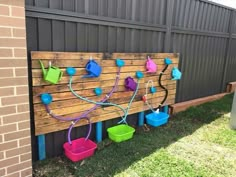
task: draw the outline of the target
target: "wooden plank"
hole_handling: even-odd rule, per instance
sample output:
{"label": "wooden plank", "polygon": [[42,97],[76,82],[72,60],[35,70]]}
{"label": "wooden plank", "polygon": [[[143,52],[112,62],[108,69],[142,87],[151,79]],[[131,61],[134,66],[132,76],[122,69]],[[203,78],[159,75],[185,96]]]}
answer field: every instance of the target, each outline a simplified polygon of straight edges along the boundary
{"label": "wooden plank", "polygon": [[[73,76],[72,80],[74,84],[75,83],[83,83],[99,81],[101,82],[103,81],[107,81],[112,80],[113,82],[116,78],[116,74],[114,73],[112,74],[103,74],[98,78],[85,78],[87,79],[80,77],[82,76]],[[40,86],[44,85],[44,86],[48,85],[52,85],[51,84],[45,81],[40,77],[41,78],[32,78],[33,86]],[[129,76],[134,78],[135,80],[136,78],[136,73],[134,72],[127,72],[123,73],[123,71],[120,75],[120,80],[127,78]],[[54,85],[68,84],[70,79],[67,75],[67,77],[62,77],[61,81],[57,84]],[[150,79],[147,77],[151,77],[155,76],[156,77],[155,80],[157,80],[159,75],[160,74],[150,74],[144,73],[145,80]],[[170,79],[171,74],[171,69],[168,69],[164,75],[162,76],[162,80],[164,80],[166,75],[170,76],[167,78]]]}
{"label": "wooden plank", "polygon": [[120,58],[125,60],[126,59],[134,59],[132,60],[139,59],[146,59],[149,55],[152,58],[178,58],[179,56],[179,54],[177,53],[112,53],[114,54],[109,55],[111,54],[105,54],[105,57],[108,58],[114,58],[112,59]]}
{"label": "wooden plank", "polygon": [[[71,99],[63,100],[53,101],[50,105],[51,109],[59,108],[64,107],[68,107],[76,105],[85,104],[86,104],[85,102],[75,97]],[[40,101],[39,103],[34,104],[34,107],[35,111],[44,110],[45,110],[44,106],[43,106]],[[121,101],[125,101],[125,99],[120,99],[122,100],[115,99],[112,97],[107,101],[117,103],[124,103]],[[100,101],[101,99],[101,98],[96,96],[94,97],[88,97],[86,94],[86,97],[95,101]],[[176,85],[174,84],[166,86],[168,87],[166,88],[170,90],[174,90],[176,89]],[[161,93],[164,91],[160,91],[163,89],[158,89],[157,87],[158,92],[160,95],[161,97]],[[123,89],[123,86],[122,87]]]}
{"label": "wooden plank", "polygon": [[[124,114],[120,109],[113,106],[109,106],[111,107],[101,108],[100,107],[93,111],[88,114],[88,117],[93,117],[99,115],[104,115],[110,113],[116,113],[117,115],[117,117],[123,116]],[[62,122],[61,121],[56,119],[50,116],[46,117],[42,117],[38,116],[35,118],[36,125],[40,127],[46,125],[58,123]],[[138,101],[132,104],[130,109],[139,109],[140,111],[143,110],[147,110],[149,109],[146,104],[145,106],[142,101]],[[73,118],[73,117],[75,118],[81,115],[81,112],[72,112],[61,116],[65,118],[65,119],[69,117]],[[162,99],[160,97],[154,101],[153,102],[152,104],[154,108],[158,107],[159,104]],[[119,105],[122,106],[124,109],[127,108],[128,103],[123,104]],[[172,99],[173,96],[169,98]]]}
{"label": "wooden plank", "polygon": [[[136,71],[140,71],[144,72],[145,75],[146,71],[146,68],[143,66],[127,66],[121,69],[121,73],[134,73],[134,75]],[[101,76],[100,77],[104,74],[109,74],[113,75],[118,72],[118,68],[116,67],[104,67],[102,70]],[[75,76],[80,76],[80,80],[85,81],[89,78],[82,79],[84,78],[81,77],[87,73],[85,69],[86,68],[75,68],[77,72],[76,71]],[[43,74],[41,69],[33,69],[32,72],[32,77],[35,78],[42,78]],[[170,73],[173,67],[177,67],[179,65],[177,64],[172,64],[166,71],[166,73]],[[158,74],[164,69],[165,65],[159,65],[157,73]],[[66,69],[61,69],[61,70],[63,73],[63,77],[69,78],[66,72]],[[147,75],[149,75],[148,73]]]}
{"label": "wooden plank", "polygon": [[[65,68],[69,66],[72,66],[78,68],[84,68],[89,60],[90,59],[85,59],[81,60],[81,59],[76,60],[62,59],[52,59],[54,60],[50,60],[52,65],[56,66],[60,68]],[[145,66],[147,60],[136,60],[129,59],[125,60],[125,66]],[[114,59],[98,60],[100,59],[96,60],[94,60],[98,63],[103,67],[116,67],[116,63]],[[38,60],[32,60],[32,69],[40,69],[41,67]],[[153,59],[153,60],[158,66],[164,64],[164,58],[162,59]],[[44,64],[45,68],[47,68],[49,63],[49,60],[41,59],[42,63]],[[178,62],[178,58],[171,58],[173,64],[177,64]]]}
{"label": "wooden plank", "polygon": [[[59,100],[63,100],[70,99],[75,97],[72,92],[68,91],[69,92],[52,93],[53,99],[55,101]],[[96,97],[89,97],[95,95],[93,90],[80,90],[76,92],[81,95],[85,95],[90,98],[93,99],[93,98],[96,99]],[[35,95],[33,98],[33,102],[36,103],[40,103],[41,101],[39,95]],[[145,89],[144,90],[145,86],[146,83],[142,82],[141,84],[142,86],[140,87],[144,89],[140,89],[138,93],[144,93]],[[128,95],[132,95],[132,92],[123,92],[122,98]],[[166,82],[163,82],[163,85],[167,85],[167,81],[170,85],[177,81],[168,81],[166,80]],[[99,97],[103,98],[102,97],[106,96],[106,94],[110,92],[110,90],[106,92],[104,90],[103,94]],[[115,95],[119,95],[120,97],[120,93],[114,93],[112,96],[112,98],[115,98]],[[124,88],[121,88],[121,91],[125,91]],[[156,85],[154,81],[154,86]]]}
{"label": "wooden plank", "polygon": [[226,92],[232,93],[235,92],[236,86],[236,82],[229,82],[227,85]]}
{"label": "wooden plank", "polygon": [[[179,53],[115,53],[111,54],[105,53],[94,53],[72,52],[32,52],[31,56],[32,60],[32,67],[33,97],[35,117],[35,130],[37,135],[65,129],[69,126],[70,122],[62,122],[54,119],[46,113],[45,108],[41,103],[39,96],[42,93],[46,92],[51,93],[53,97],[53,101],[50,105],[50,107],[54,113],[63,116],[78,116],[80,115],[89,108],[95,105],[76,98],[70,91],[68,87],[69,77],[65,72],[66,67],[69,66],[76,68],[77,71],[75,76],[73,76],[73,82],[72,87],[77,93],[95,101],[100,101],[113,87],[118,69],[116,66],[115,59],[120,58],[125,60],[125,66],[121,68],[120,78],[117,89],[109,100],[109,102],[115,103],[120,105],[126,107],[133,93],[134,92],[126,92],[124,85],[124,79],[129,76],[135,78],[135,72],[138,70],[144,72],[144,78],[140,80],[140,88],[132,104],[129,114],[130,114],[150,109],[141,101],[141,97],[146,93],[145,87],[148,80],[153,80],[154,86],[158,89],[158,93],[147,95],[151,98],[148,100],[152,103],[153,107],[157,107],[163,98],[165,93],[158,83],[159,74],[164,67],[164,58],[168,57],[172,59],[173,64],[170,65],[162,77],[162,84],[169,89],[169,96],[168,96],[165,104],[174,103],[176,91],[176,81],[171,81],[171,71],[173,67],[177,67],[179,62]],[[48,67],[48,62],[51,61],[53,66],[54,65],[61,68],[64,73],[61,81],[55,85],[45,82],[42,78],[42,72],[39,63],[40,58],[46,67]],[[93,122],[106,120],[118,117],[122,114],[121,110],[117,110],[115,106],[101,107],[88,114]],[[82,75],[87,74],[84,67],[89,60],[90,56],[98,62],[102,67],[102,73],[99,78],[90,78],[82,79]],[[147,73],[145,67],[147,56],[150,56],[158,66],[158,72],[153,74]],[[100,86],[103,90],[103,94],[99,97],[95,96],[93,89]],[[77,126],[84,125],[88,123],[81,121]]]}
{"label": "wooden plank", "polygon": [[[78,104],[71,106],[64,106],[62,103],[60,107],[51,106],[51,105],[49,106],[50,108],[55,114],[60,115],[64,115],[75,112],[81,112],[85,111],[94,106],[95,105],[84,101],[85,104]],[[164,92],[164,91],[160,92],[158,92],[154,94],[148,94],[148,97],[151,104],[152,101],[156,101],[156,99],[162,98],[163,100]],[[40,118],[50,117],[47,113],[44,107],[43,109],[43,106],[41,110],[37,109],[34,110],[35,117],[42,117]],[[112,99],[108,101],[111,103],[120,104],[126,102],[126,104],[130,100],[132,95],[130,96],[125,98],[119,99],[121,98],[116,98],[117,101],[115,103]],[[141,94],[134,97],[137,98],[133,101],[140,101],[142,97],[145,94]],[[175,95],[176,90],[170,90],[169,96],[168,99],[173,95]]]}
{"label": "wooden plank", "polygon": [[[36,126],[35,133],[36,135],[49,133],[53,132],[67,129],[70,126],[71,122],[64,122],[58,121],[56,122],[60,122],[60,123],[44,125],[44,127],[40,127]],[[116,113],[114,112],[112,113],[105,114],[94,116],[95,117],[90,117],[91,122],[94,123],[99,121],[103,121],[115,118],[117,118],[120,116]],[[142,107],[138,107],[134,109],[130,109],[129,114],[133,114],[142,111],[143,109]],[[76,127],[84,125],[88,124],[86,120],[81,120],[74,126]],[[172,104],[174,103],[174,99],[170,100],[169,99],[167,103],[166,101],[166,105]],[[158,104],[157,102],[155,106],[158,106],[159,102]]]}
{"label": "wooden plank", "polygon": [[91,57],[92,55],[93,59],[110,58],[117,59],[115,58],[130,59],[145,59],[149,56],[152,58],[166,58],[166,57],[170,58],[174,58],[179,57],[179,54],[177,53],[115,53],[111,54],[107,53],[105,55],[102,53],[93,53],[75,52],[49,52],[40,51],[42,52],[36,51],[32,51],[31,54],[31,58],[32,60],[37,59],[50,59],[48,60],[57,59],[87,59]]}
{"label": "wooden plank", "polygon": [[203,104],[204,103],[210,102],[213,101],[220,99],[226,95],[227,94],[229,93],[221,93],[219,94],[218,94],[210,96],[200,98],[188,101],[178,103],[170,105],[170,113],[172,114],[176,114],[176,113],[184,111],[191,107]]}
{"label": "wooden plank", "polygon": [[32,51],[31,54],[31,59],[33,60],[38,59],[36,60],[42,59],[46,59],[50,60],[55,59],[71,59],[69,60],[76,59],[74,60],[83,59],[87,59],[91,57],[92,55],[93,59],[100,59],[104,58],[104,54],[102,53],[92,53],[85,52],[87,53],[81,52],[61,52],[39,51]]}
{"label": "wooden plank", "polygon": [[[115,79],[112,80],[104,81],[97,82],[99,81],[94,82],[80,83],[73,82],[72,84],[72,88],[77,91],[82,90],[93,89],[97,87],[102,87],[100,88],[108,90],[107,87],[113,87],[115,83]],[[33,87],[34,91],[34,95],[37,95],[42,93],[46,91],[52,93],[57,93],[67,91],[69,91],[68,81],[66,84],[54,85],[45,85],[37,86]],[[157,82],[157,77],[155,76],[149,76],[151,77],[146,77],[145,80],[140,80],[140,88],[144,88],[146,84],[149,80],[152,80],[153,82],[153,86],[159,86]],[[171,84],[175,84],[175,81],[171,81],[170,78],[171,78],[170,75],[163,75],[162,80],[162,84],[165,85]],[[123,86],[124,89],[124,80],[119,80],[118,84],[116,85],[121,86]]]}

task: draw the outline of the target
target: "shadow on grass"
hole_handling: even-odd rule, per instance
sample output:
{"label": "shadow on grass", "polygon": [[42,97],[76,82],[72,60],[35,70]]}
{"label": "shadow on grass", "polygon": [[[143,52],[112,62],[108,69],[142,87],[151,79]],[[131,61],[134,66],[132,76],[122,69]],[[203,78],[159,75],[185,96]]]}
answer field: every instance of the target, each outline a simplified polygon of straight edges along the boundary
{"label": "shadow on grass", "polygon": [[220,100],[194,107],[191,108],[186,111],[177,114],[171,117],[167,125],[155,128],[149,127],[150,131],[145,131],[142,127],[137,128],[133,139],[132,140],[120,143],[113,143],[109,140],[105,140],[98,145],[98,149],[93,157],[77,163],[72,163],[64,157],[60,157],[39,162],[34,164],[34,176],[61,176],[59,177],[68,176],[66,177],[73,176],[112,176],[125,170],[134,163],[158,150],[166,147],[182,138],[191,134],[200,127],[213,121],[231,110],[232,99],[232,95],[228,95]]}

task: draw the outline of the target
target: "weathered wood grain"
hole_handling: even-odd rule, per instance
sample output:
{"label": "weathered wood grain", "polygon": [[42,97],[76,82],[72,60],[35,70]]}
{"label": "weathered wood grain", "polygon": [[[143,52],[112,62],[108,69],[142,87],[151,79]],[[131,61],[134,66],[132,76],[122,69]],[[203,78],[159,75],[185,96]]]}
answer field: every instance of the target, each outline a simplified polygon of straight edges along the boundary
{"label": "weathered wood grain", "polygon": [[[162,84],[169,90],[169,94],[165,103],[165,105],[172,104],[174,103],[176,91],[176,81],[171,81],[171,71],[173,67],[177,67],[179,62],[179,54],[175,53],[115,53],[111,54],[107,53],[65,52],[31,52],[32,66],[32,80],[33,86],[32,88],[33,94],[35,132],[36,135],[67,129],[71,122],[64,122],[56,120],[46,113],[45,107],[41,102],[39,97],[41,93],[50,93],[53,97],[53,101],[50,105],[50,109],[56,114],[65,117],[75,117],[80,115],[85,111],[94,106],[94,104],[86,102],[75,97],[70,91],[68,86],[69,78],[65,71],[67,66],[76,68],[76,74],[73,78],[73,82],[72,87],[76,93],[95,101],[100,101],[107,94],[111,91],[114,85],[118,69],[116,66],[115,59],[119,58],[125,60],[125,66],[121,68],[120,79],[116,90],[108,101],[114,103],[118,104],[125,108],[126,108],[129,101],[132,96],[133,92],[127,91],[124,86],[124,79],[129,76],[135,78],[135,72],[139,70],[144,73],[144,77],[140,81],[140,88],[131,106],[129,114],[137,113],[138,112],[149,109],[141,99],[145,93],[146,84],[149,80],[153,80],[153,84],[157,88],[157,92],[153,94],[148,93],[149,101],[153,107],[158,107],[165,94],[164,90],[159,86],[158,81],[159,75],[161,71],[165,66],[164,62],[164,58],[171,58],[173,63],[168,68],[162,77]],[[42,72],[39,63],[39,58],[44,64],[47,70],[49,61],[54,65],[60,68],[65,73],[58,84],[53,85],[44,81],[42,77]],[[113,106],[108,106],[104,107],[99,107],[88,115],[92,122],[95,122],[107,120],[119,117],[123,114],[121,110]],[[82,78],[86,73],[85,67],[91,56],[94,60],[102,66],[102,72],[99,78]],[[145,68],[147,55],[148,57],[149,55],[158,66],[158,70],[157,73],[147,73]],[[104,93],[99,97],[95,95],[94,90],[97,87],[101,87]],[[87,124],[87,121],[80,121],[75,126],[79,126]]]}
{"label": "weathered wood grain", "polygon": [[[54,124],[49,124],[49,122],[48,121],[42,122],[42,120],[37,123],[43,124],[43,126],[40,126],[40,125],[36,123],[36,125],[35,134],[38,135],[53,132],[62,130],[66,129],[70,126],[71,122],[72,121],[66,122],[68,121],[63,122],[63,121],[54,120],[53,118],[48,118],[54,121]],[[105,110],[102,114],[91,117],[89,117],[92,123],[98,122],[99,121],[103,121],[111,119],[120,117],[119,113],[116,112],[116,111],[108,113],[105,113]],[[131,108],[129,112],[129,114],[133,114],[144,110],[148,110],[149,109],[146,105],[145,107],[141,101],[141,106],[135,108]],[[88,124],[87,121],[83,120],[81,120],[74,126],[76,127]],[[170,99],[164,105],[174,104],[174,99]],[[67,115],[72,117],[74,116],[78,116],[81,114],[74,114],[70,115]],[[160,104],[159,103],[155,103],[152,107],[156,107]],[[43,129],[41,128],[39,127],[43,127]]]}

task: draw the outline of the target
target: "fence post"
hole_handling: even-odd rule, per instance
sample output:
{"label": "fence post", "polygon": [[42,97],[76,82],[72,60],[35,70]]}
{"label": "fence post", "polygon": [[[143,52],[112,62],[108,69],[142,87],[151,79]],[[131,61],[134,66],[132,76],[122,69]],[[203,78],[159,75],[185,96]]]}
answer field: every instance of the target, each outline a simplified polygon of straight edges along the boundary
{"label": "fence post", "polygon": [[96,140],[98,143],[102,141],[102,122],[100,121],[101,122],[97,122],[96,125]]}
{"label": "fence post", "polygon": [[45,135],[39,135],[38,138],[38,154],[39,160],[44,160],[46,158],[46,154],[45,139]]}
{"label": "fence post", "polygon": [[224,92],[225,90],[226,85],[225,85],[227,73],[227,71],[229,59],[230,56],[229,56],[232,40],[233,23],[234,17],[234,10],[231,10],[230,18],[229,23],[228,31],[229,35],[228,40],[226,46],[225,57],[224,57],[225,59],[224,64],[223,75],[221,85],[221,92]]}
{"label": "fence post", "polygon": [[174,7],[174,0],[169,0],[167,1],[166,18],[166,28],[167,26],[165,37],[164,51],[166,52],[170,52],[171,46],[171,34],[172,28],[171,30],[172,26],[173,13]]}
{"label": "fence post", "polygon": [[144,111],[140,112],[138,114],[138,126],[143,126],[144,124]]}
{"label": "fence post", "polygon": [[168,109],[168,105],[165,105],[163,108],[163,112],[168,114],[169,113]]}

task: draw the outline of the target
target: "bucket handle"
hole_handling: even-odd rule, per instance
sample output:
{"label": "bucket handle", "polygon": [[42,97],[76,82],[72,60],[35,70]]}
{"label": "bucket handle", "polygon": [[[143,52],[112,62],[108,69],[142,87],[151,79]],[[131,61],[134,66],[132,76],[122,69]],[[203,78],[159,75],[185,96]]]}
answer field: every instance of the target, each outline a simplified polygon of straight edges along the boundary
{"label": "bucket handle", "polygon": [[73,121],[69,128],[68,133],[68,143],[71,145],[72,144],[71,139],[71,133],[72,129],[76,123],[82,119],[87,119],[89,123],[89,129],[87,135],[85,139],[86,141],[89,137],[91,132],[91,126],[92,128],[91,123],[91,122],[89,118],[87,117],[83,117],[78,119],[74,121]]}

